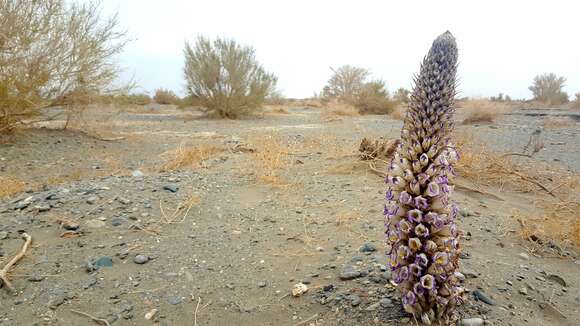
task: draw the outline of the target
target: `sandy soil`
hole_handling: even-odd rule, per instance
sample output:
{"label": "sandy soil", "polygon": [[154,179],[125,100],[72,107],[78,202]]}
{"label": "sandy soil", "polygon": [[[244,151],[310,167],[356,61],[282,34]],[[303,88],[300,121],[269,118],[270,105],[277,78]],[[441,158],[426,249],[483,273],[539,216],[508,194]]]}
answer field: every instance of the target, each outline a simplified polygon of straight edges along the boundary
{"label": "sandy soil", "polygon": [[[78,310],[117,325],[383,325],[414,324],[402,310],[385,267],[382,213],[384,182],[357,158],[358,144],[363,136],[397,138],[402,122],[381,116],[328,117],[313,109],[292,108],[289,114],[268,114],[261,118],[235,121],[208,120],[192,114],[175,111],[124,113],[100,126],[126,138],[119,141],[102,141],[80,133],[43,129],[21,131],[0,147],[0,173],[22,181],[24,191],[0,200],[0,266],[4,265],[23,243],[19,232],[31,233],[34,243],[24,259],[12,269],[10,276],[19,294],[15,296],[0,288],[0,325],[97,325],[89,317],[73,312]],[[467,276],[468,300],[461,312],[464,318],[481,318],[491,325],[573,325],[580,317],[580,260],[573,248],[563,248],[559,257],[528,252],[528,244],[517,236],[518,224],[513,215],[514,210],[532,210],[539,195],[487,189],[502,196],[503,200],[485,194],[459,189],[454,197],[462,208],[459,225],[463,232],[462,272]],[[580,154],[576,148],[580,135],[579,121],[561,128],[543,128],[543,113],[576,115],[572,112],[541,111],[539,115],[529,115],[530,111],[514,111],[493,125],[460,126],[458,131],[472,133],[479,142],[502,151],[520,152],[536,129],[542,127],[545,148],[534,158],[576,172],[580,171]],[[206,148],[197,164],[173,170],[163,169],[171,152],[179,148]],[[310,290],[296,299],[289,293],[295,284],[303,282]]]}

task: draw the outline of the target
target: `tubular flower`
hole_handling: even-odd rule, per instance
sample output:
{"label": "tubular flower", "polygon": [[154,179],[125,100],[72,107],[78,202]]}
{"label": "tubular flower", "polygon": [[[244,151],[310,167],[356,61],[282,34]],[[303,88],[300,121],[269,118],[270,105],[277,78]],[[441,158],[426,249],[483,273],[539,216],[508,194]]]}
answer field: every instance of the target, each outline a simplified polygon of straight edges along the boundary
{"label": "tubular flower", "polygon": [[457,276],[460,247],[457,241],[457,227],[455,223],[458,209],[450,200],[455,172],[453,166],[460,157],[449,139],[453,128],[454,98],[456,94],[457,48],[454,37],[447,31],[437,38],[421,64],[420,73],[415,79],[415,83],[401,133],[401,141],[397,148],[387,172],[387,203],[385,207],[387,244],[390,248],[390,265],[402,299],[404,309],[425,324],[453,322],[457,317],[454,309],[463,302],[463,289]]}

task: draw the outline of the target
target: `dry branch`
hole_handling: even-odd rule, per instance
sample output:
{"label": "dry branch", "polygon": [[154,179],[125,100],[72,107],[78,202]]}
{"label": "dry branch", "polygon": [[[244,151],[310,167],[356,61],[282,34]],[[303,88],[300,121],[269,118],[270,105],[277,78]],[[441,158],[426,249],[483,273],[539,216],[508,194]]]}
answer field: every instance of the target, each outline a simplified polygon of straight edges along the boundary
{"label": "dry branch", "polygon": [[99,324],[105,325],[106,326],[110,326],[110,323],[105,319],[98,318],[87,313],[71,309],[71,312],[87,317]]}
{"label": "dry branch", "polygon": [[12,266],[16,264],[19,260],[23,258],[32,240],[32,237],[26,233],[23,233],[22,236],[25,242],[20,252],[11,259],[0,271],[0,287],[3,285],[13,293],[16,293],[16,291],[8,279],[7,274]]}

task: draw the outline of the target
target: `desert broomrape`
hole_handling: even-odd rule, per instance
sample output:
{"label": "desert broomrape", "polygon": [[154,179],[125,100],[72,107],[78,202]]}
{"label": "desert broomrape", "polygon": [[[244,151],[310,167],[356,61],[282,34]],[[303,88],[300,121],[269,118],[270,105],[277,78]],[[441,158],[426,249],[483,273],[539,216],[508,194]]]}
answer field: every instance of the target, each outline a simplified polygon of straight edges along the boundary
{"label": "desert broomrape", "polygon": [[457,214],[457,207],[449,201],[453,189],[452,180],[455,174],[453,167],[459,156],[450,141],[450,134],[453,128],[454,99],[456,92],[457,48],[455,40],[449,31],[437,37],[422,63],[419,75],[414,79],[415,83],[401,133],[401,142],[388,168],[386,181],[387,185],[385,208],[387,242],[390,249],[389,258],[393,277],[402,298],[404,309],[426,324],[452,322],[455,308],[462,303],[463,289],[460,284],[463,277],[458,271],[459,248],[455,221]]}

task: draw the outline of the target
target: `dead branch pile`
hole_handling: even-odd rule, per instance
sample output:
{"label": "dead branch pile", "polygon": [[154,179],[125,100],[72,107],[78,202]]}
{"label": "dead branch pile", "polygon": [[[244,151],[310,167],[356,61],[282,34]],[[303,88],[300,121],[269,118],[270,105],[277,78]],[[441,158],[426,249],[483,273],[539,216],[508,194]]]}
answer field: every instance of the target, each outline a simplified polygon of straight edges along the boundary
{"label": "dead branch pile", "polygon": [[361,160],[380,160],[386,162],[390,161],[391,158],[400,142],[398,139],[394,140],[372,140],[365,137],[364,136],[359,147],[360,157]]}

